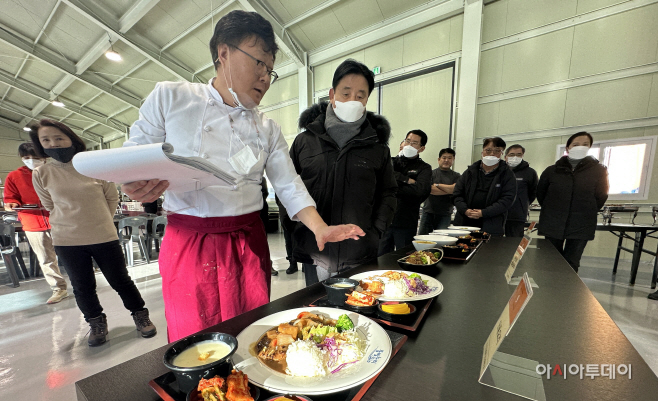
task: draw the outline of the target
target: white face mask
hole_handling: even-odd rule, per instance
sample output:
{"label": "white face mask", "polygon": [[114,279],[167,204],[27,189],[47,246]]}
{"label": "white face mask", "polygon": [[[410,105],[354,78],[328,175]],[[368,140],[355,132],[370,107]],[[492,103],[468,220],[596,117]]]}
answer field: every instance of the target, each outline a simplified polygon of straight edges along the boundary
{"label": "white face mask", "polygon": [[579,160],[582,159],[587,156],[589,149],[589,147],[585,146],[575,146],[569,150],[568,151],[568,157],[575,160]]}
{"label": "white face mask", "polygon": [[414,157],[418,154],[418,150],[417,149],[410,145],[405,145],[402,151],[402,152],[405,157],[410,158]]}
{"label": "white face mask", "polygon": [[22,161],[25,165],[27,167],[31,170],[33,170],[36,168],[45,164],[45,161],[41,159],[22,159]]}
{"label": "white face mask", "polygon": [[484,156],[482,159],[483,163],[487,166],[493,166],[499,163],[500,159],[499,157],[493,156]]}
{"label": "white face mask", "polygon": [[512,157],[508,157],[507,160],[507,164],[511,167],[513,168],[519,165],[523,160],[523,158],[522,157],[518,157],[514,156]]}
{"label": "white face mask", "polygon": [[359,101],[354,101],[342,102],[335,100],[335,105],[334,112],[341,121],[350,123],[359,120],[363,115],[365,110],[365,106]]}

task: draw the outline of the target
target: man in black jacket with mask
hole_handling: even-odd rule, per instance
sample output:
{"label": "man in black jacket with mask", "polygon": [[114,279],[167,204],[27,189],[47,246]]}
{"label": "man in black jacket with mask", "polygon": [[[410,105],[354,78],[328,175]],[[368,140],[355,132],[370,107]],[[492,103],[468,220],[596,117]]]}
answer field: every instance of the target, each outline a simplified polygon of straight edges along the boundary
{"label": "man in black jacket with mask", "polygon": [[292,235],[294,244],[293,259],[303,263],[307,285],[326,279],[333,273],[371,261],[377,257],[379,240],[392,220],[396,203],[395,193],[397,188],[388,145],[390,134],[390,125],[384,117],[365,111],[365,106],[374,86],[374,75],[364,64],[349,59],[340,64],[335,73],[329,94],[330,102],[315,104],[301,114],[298,125],[303,131],[295,139],[290,150],[290,156],[297,171],[317,206],[318,212],[326,222],[351,222],[362,228],[366,235],[358,241],[347,241],[340,244],[326,244],[324,251],[319,251],[314,235],[305,225],[297,223]]}
{"label": "man in black jacket with mask", "polygon": [[525,152],[525,148],[517,143],[509,147],[506,151],[505,160],[513,172],[516,178],[517,188],[516,199],[509,210],[505,226],[505,237],[523,237],[529,206],[536,198],[536,193],[538,180],[538,176],[535,170],[529,166],[529,163],[523,159]]}
{"label": "man in black jacket with mask", "polygon": [[476,226],[493,235],[501,237],[504,233],[504,228],[508,210],[512,205],[516,197],[516,180],[514,174],[505,161],[500,160],[506,144],[502,138],[495,137],[491,138],[485,138],[483,144],[482,159],[475,162],[465,171],[457,182],[453,193],[454,201],[457,212],[454,222],[455,225]]}
{"label": "man in black jacket with mask", "polygon": [[432,181],[431,166],[418,156],[425,148],[427,141],[427,135],[421,130],[417,129],[407,133],[402,150],[402,154],[393,158],[393,166],[398,187],[397,196],[397,208],[391,225],[384,234],[379,247],[379,256],[411,244],[416,233],[418,224],[420,206],[430,193]]}

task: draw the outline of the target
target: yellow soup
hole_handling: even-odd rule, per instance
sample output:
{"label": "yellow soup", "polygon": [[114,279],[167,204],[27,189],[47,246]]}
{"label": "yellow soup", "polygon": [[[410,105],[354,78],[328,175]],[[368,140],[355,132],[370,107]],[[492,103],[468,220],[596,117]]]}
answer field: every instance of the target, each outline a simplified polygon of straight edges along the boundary
{"label": "yellow soup", "polygon": [[187,348],[173,359],[172,364],[179,367],[192,367],[204,365],[220,360],[229,354],[231,350],[229,345],[221,341],[207,340],[194,344]]}

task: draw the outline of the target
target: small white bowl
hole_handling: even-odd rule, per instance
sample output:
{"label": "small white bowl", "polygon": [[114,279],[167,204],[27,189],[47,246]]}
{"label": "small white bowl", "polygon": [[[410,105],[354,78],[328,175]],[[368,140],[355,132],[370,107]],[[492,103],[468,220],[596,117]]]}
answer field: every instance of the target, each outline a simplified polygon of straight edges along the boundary
{"label": "small white bowl", "polygon": [[414,237],[414,240],[428,241],[435,242],[438,246],[447,245],[451,245],[457,242],[458,238],[454,237],[439,235],[435,235],[432,234],[428,235],[418,235]]}
{"label": "small white bowl", "polygon": [[437,243],[433,241],[419,240],[415,240],[413,241],[412,241],[414,246],[417,251],[420,251],[436,247]]}
{"label": "small white bowl", "polygon": [[432,234],[435,235],[440,235],[457,237],[465,235],[469,235],[471,233],[470,231],[453,229],[443,229],[441,230],[434,230]]}

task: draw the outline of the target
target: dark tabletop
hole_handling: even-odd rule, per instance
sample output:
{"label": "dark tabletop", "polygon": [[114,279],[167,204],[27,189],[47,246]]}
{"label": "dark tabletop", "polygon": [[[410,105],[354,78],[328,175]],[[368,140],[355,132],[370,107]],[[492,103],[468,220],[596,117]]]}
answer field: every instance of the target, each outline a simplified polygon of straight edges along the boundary
{"label": "dark tabletop", "polygon": [[[442,270],[435,276],[444,286],[444,291],[432,305],[419,329],[415,333],[403,332],[410,337],[361,400],[367,401],[430,400],[520,400],[517,396],[479,384],[478,379],[484,343],[514,290],[505,281],[504,274],[520,240],[511,238],[496,238],[483,246],[468,264],[440,263]],[[580,279],[554,248],[546,240],[535,240],[516,269],[517,276],[527,272],[539,286],[511,332],[501,346],[500,351],[546,364],[632,364],[632,380],[622,375],[613,380],[601,377],[592,379],[573,376],[543,379],[547,400],[592,400],[655,399],[658,395],[658,379]],[[77,382],[78,400],[159,400],[148,384],[150,380],[168,371],[162,363],[165,346]],[[324,294],[323,284],[316,284],[208,329],[236,335],[252,322],[276,312],[305,305]],[[410,248],[383,256],[374,264],[362,266],[342,275],[349,276],[363,271],[385,269],[399,269],[396,260]]]}
{"label": "dark tabletop", "polygon": [[638,232],[647,231],[658,230],[658,225],[638,224],[619,223],[607,224],[598,223],[596,230],[601,231],[621,231]]}

